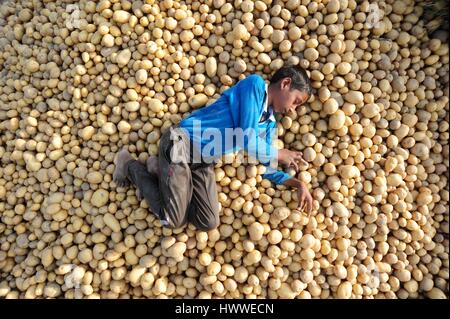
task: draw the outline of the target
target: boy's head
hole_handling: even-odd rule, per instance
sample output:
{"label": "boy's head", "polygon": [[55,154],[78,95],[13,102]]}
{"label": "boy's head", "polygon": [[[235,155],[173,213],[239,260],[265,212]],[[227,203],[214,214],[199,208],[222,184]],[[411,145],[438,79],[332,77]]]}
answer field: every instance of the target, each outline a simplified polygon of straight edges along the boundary
{"label": "boy's head", "polygon": [[298,66],[284,66],[275,72],[275,73],[270,80],[271,94],[272,105],[276,113],[286,113],[289,111],[295,111],[297,107],[301,106],[308,100],[312,93],[312,88],[310,80],[305,70]]}

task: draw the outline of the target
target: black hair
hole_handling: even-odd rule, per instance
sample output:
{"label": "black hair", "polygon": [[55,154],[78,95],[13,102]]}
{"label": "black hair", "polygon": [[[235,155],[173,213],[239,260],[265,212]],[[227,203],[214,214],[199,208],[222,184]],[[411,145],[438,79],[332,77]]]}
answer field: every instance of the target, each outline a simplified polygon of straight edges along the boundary
{"label": "black hair", "polygon": [[311,82],[306,71],[302,67],[294,65],[287,65],[289,66],[284,66],[277,70],[271,78],[270,81],[271,85],[276,83],[284,78],[291,78],[291,89],[297,89],[301,91],[306,92],[310,97],[312,94],[312,89]]}

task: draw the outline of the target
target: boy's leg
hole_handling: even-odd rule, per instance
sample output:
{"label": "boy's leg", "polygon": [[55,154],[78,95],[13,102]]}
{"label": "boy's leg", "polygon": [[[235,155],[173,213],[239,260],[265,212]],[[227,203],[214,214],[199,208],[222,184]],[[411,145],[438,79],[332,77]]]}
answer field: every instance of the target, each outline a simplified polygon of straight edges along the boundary
{"label": "boy's leg", "polygon": [[191,170],[187,161],[179,163],[172,163],[171,156],[172,143],[168,132],[161,137],[160,146],[159,159],[159,172],[160,176],[159,183],[161,198],[164,203],[163,213],[168,219],[173,228],[178,228],[187,224],[188,218],[188,207],[191,200],[193,190]]}
{"label": "boy's leg", "polygon": [[144,196],[152,211],[159,217],[159,212],[161,208],[160,200],[158,195],[159,191],[158,179],[153,175],[148,173],[147,170],[142,168],[143,165],[132,157],[130,153],[124,148],[118,153],[115,164],[116,166],[113,176],[114,181],[118,187],[126,187],[133,183],[137,186],[136,193],[140,192],[140,196]]}
{"label": "boy's leg", "polygon": [[158,156],[156,156],[150,155],[146,161],[146,163],[147,171],[151,174],[153,174],[159,177],[160,176],[159,167],[159,161]]}
{"label": "boy's leg", "polygon": [[189,213],[188,217],[189,221],[196,226],[199,230],[206,231],[217,228],[220,222],[219,213],[219,207],[214,170],[214,165],[208,165],[191,171],[192,177],[193,190],[191,203],[189,209]]}
{"label": "boy's leg", "polygon": [[146,200],[151,209],[160,219],[164,226],[171,228],[178,228],[184,226],[187,222],[187,210],[192,192],[191,175],[188,167],[187,170],[179,165],[168,164],[167,169],[161,168],[162,173],[170,169],[173,173],[169,176],[168,174],[161,174],[160,180],[153,174],[148,173],[147,168],[141,163],[137,161],[133,161],[128,164],[128,175],[133,184],[138,188],[141,194]]}
{"label": "boy's leg", "polygon": [[[190,169],[186,163],[171,163],[170,157],[171,143],[169,134],[163,134],[160,143],[160,154],[158,157],[160,179],[157,175],[149,173],[146,166],[135,160],[130,160],[126,163],[125,172],[126,177],[137,187],[141,196],[145,198],[150,208],[161,220],[164,225],[171,228],[176,228],[181,227],[187,223],[187,210],[192,194],[192,186],[191,173]],[[119,152],[119,159],[124,156]],[[120,184],[127,184],[119,180]],[[120,164],[116,167],[120,168]]]}
{"label": "boy's leg", "polygon": [[127,165],[127,176],[133,185],[134,184],[137,190],[140,194],[146,201],[149,206],[151,211],[161,219],[161,212],[163,204],[161,200],[158,178],[154,175],[149,173],[146,168],[143,164],[136,160],[131,160]]}

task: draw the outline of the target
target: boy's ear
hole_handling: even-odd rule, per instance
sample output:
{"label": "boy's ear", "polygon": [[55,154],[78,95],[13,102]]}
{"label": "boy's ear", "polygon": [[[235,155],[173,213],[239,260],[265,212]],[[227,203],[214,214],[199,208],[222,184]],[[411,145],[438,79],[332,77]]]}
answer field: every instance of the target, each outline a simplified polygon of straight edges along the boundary
{"label": "boy's ear", "polygon": [[290,89],[291,84],[292,80],[291,78],[287,77],[285,78],[283,78],[280,83],[280,89]]}

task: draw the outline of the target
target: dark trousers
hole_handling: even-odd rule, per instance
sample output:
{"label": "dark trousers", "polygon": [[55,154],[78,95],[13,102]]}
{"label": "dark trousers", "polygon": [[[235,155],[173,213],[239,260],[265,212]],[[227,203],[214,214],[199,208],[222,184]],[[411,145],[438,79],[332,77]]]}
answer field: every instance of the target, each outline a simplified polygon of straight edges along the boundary
{"label": "dark trousers", "polygon": [[[169,228],[179,228],[190,222],[200,230],[206,231],[216,228],[219,223],[219,209],[214,170],[214,164],[191,164],[192,157],[185,154],[180,155],[185,157],[183,162],[171,161],[171,151],[175,141],[170,138],[170,128],[161,137],[159,148],[159,162],[160,178],[148,172],[145,165],[135,160],[129,161],[127,165],[128,177],[133,184],[139,189],[140,193],[147,202],[150,208],[162,221],[166,221]],[[181,134],[178,143],[183,143],[185,148],[190,149],[191,144],[188,136]]]}

